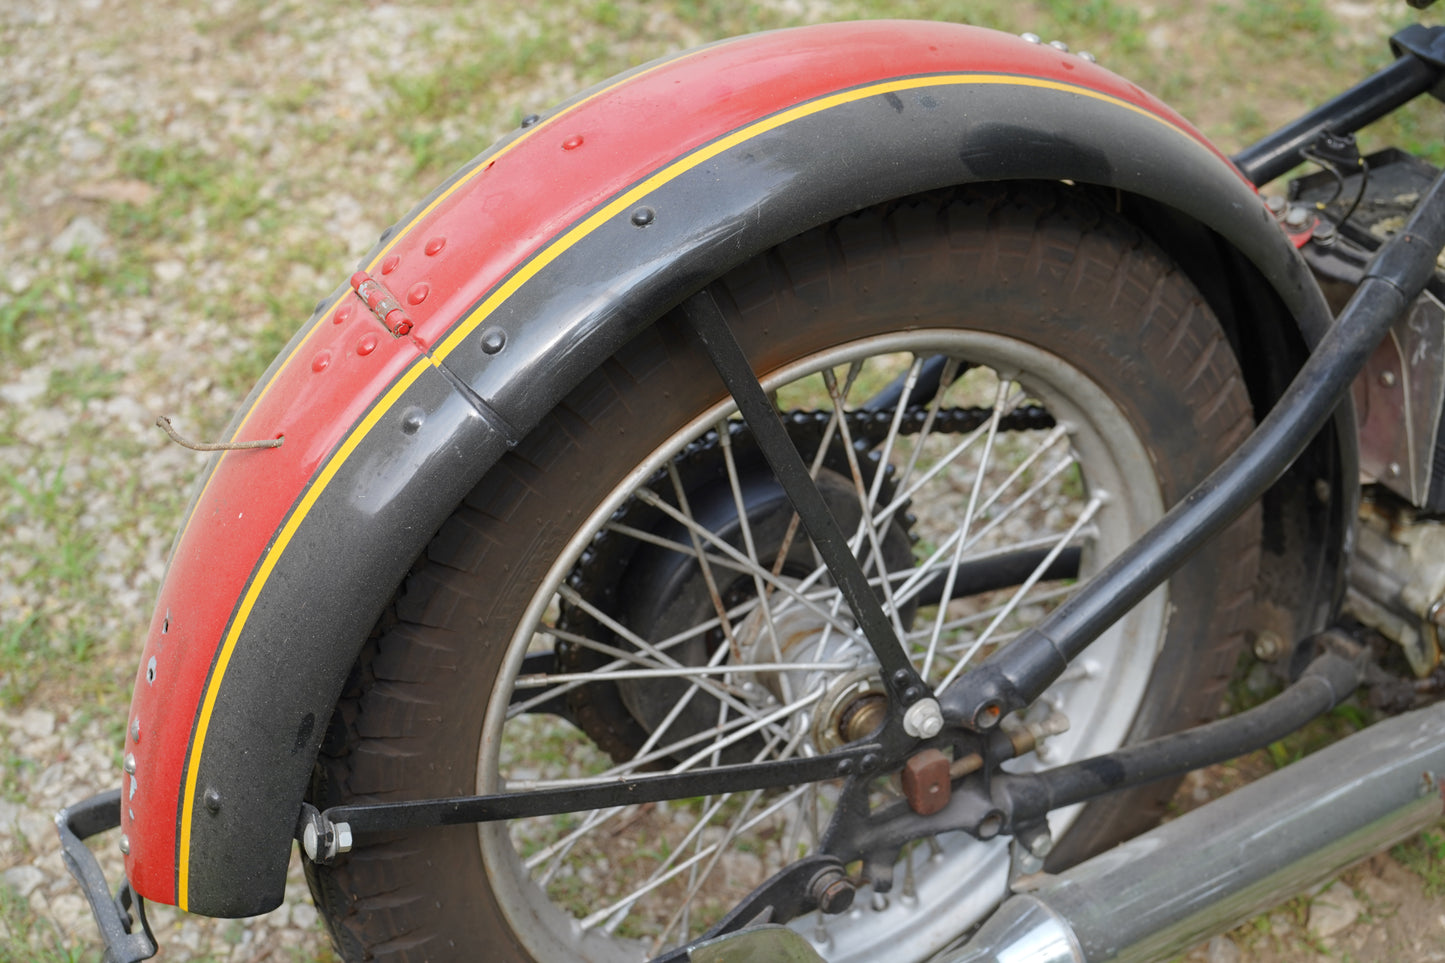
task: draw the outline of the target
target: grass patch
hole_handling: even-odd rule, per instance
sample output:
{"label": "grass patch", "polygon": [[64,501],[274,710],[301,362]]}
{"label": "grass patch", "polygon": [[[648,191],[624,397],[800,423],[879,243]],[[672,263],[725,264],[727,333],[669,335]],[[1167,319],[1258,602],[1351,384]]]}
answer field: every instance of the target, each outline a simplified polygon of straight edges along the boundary
{"label": "grass patch", "polygon": [[35,916],[25,899],[7,885],[0,883],[0,960],[30,963],[96,963],[102,958],[98,948],[70,948],[54,922]]}
{"label": "grass patch", "polygon": [[1445,831],[1431,830],[1393,848],[1391,853],[1394,858],[1424,881],[1426,893],[1433,897],[1445,896]]}

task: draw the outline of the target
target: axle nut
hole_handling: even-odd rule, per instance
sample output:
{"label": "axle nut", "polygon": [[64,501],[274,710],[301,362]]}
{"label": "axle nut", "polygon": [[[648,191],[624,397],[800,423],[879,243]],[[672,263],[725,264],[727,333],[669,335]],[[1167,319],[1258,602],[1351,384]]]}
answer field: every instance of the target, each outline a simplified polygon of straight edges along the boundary
{"label": "axle nut", "polygon": [[811,887],[812,895],[816,899],[819,910],[827,915],[834,915],[844,912],[850,908],[853,902],[856,890],[852,882],[840,871],[835,869],[825,871],[816,878]]}
{"label": "axle nut", "polygon": [[932,698],[924,698],[912,704],[905,712],[903,723],[905,732],[916,738],[929,739],[939,734],[943,727],[943,717],[938,702]]}

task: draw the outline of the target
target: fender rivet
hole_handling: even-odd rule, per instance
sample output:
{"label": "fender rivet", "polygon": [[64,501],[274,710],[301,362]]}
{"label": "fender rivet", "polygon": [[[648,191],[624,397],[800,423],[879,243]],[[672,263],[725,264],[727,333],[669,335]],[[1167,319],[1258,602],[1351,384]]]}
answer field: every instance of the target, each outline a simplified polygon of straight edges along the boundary
{"label": "fender rivet", "polygon": [[123,771],[128,774],[134,774],[136,771],[136,762],[133,753],[127,753],[123,760]]}
{"label": "fender rivet", "polygon": [[533,126],[541,120],[540,114],[533,113],[528,115],[522,119],[520,126],[525,129]]}
{"label": "fender rivet", "polygon": [[483,351],[490,355],[499,353],[505,346],[507,334],[500,328],[492,327],[483,331],[481,337],[481,346]]}
{"label": "fender rivet", "polygon": [[322,351],[315,356],[311,366],[314,372],[319,373],[323,371],[329,366],[331,359],[330,351]]}
{"label": "fender rivet", "polygon": [[352,313],[353,305],[348,302],[340,307],[334,314],[332,319],[334,324],[341,324],[349,320]]}
{"label": "fender rivet", "polygon": [[424,282],[419,282],[412,287],[408,292],[407,298],[409,303],[413,305],[419,305],[426,299],[429,294],[430,289],[428,284]]}
{"label": "fender rivet", "polygon": [[400,258],[395,254],[391,254],[384,259],[381,265],[381,273],[385,274],[389,274],[393,272],[399,264]]}
{"label": "fender rivet", "polygon": [[631,214],[631,223],[639,227],[644,227],[653,222],[656,213],[649,207],[644,206],[637,209]]}
{"label": "fender rivet", "polygon": [[152,656],[147,663],[146,674],[147,683],[150,684],[154,682],[157,674],[157,661],[156,657]]}
{"label": "fender rivet", "polygon": [[562,149],[569,151],[574,150],[583,144],[583,137],[580,135],[572,135],[562,142]]}
{"label": "fender rivet", "polygon": [[358,355],[365,356],[370,354],[377,347],[378,341],[376,334],[367,334],[358,343],[356,349]]}
{"label": "fender rivet", "polygon": [[132,743],[138,743],[141,738],[141,726],[139,718],[135,718],[132,722],[130,729],[130,736]]}
{"label": "fender rivet", "polygon": [[130,851],[130,843],[127,834],[122,834],[120,838],[120,851],[125,855],[129,855]]}
{"label": "fender rivet", "polygon": [[214,813],[219,812],[221,805],[221,796],[218,790],[214,787],[208,787],[204,794],[203,799],[204,804],[208,811]]}
{"label": "fender rivet", "polygon": [[403,432],[407,434],[414,434],[421,428],[425,421],[426,413],[421,407],[411,406],[403,413],[401,424]]}
{"label": "fender rivet", "polygon": [[442,236],[438,236],[428,240],[424,248],[424,253],[428,256],[435,256],[443,250],[446,244],[446,238]]}

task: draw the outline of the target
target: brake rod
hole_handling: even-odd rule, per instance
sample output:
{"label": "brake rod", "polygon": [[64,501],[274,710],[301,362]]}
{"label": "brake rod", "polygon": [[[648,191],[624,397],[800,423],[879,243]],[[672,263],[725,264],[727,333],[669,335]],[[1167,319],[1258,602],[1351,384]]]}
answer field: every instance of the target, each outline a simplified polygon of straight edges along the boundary
{"label": "brake rod", "polygon": [[[876,772],[884,765],[883,745],[870,742],[850,745],[822,756],[720,766],[704,770],[616,779],[594,784],[492,794],[337,806],[318,814],[309,806],[304,808],[297,835],[318,815],[321,835],[343,824],[351,835],[409,830],[575,812],[733,792],[779,788]],[[313,861],[326,862],[324,850],[307,843],[307,850]]]}

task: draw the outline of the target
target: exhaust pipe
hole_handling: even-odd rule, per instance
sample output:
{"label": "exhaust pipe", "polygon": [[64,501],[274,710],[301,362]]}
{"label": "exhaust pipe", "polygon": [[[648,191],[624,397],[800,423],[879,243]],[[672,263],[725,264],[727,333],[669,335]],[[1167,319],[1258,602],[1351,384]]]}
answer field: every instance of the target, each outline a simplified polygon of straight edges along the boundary
{"label": "exhaust pipe", "polygon": [[962,948],[936,956],[933,963],[1101,963],[1105,961],[1154,961],[1176,955],[1436,822],[1445,811],[1437,776],[1445,773],[1445,703],[1379,723],[1271,775],[1087,861],[1007,900]]}

